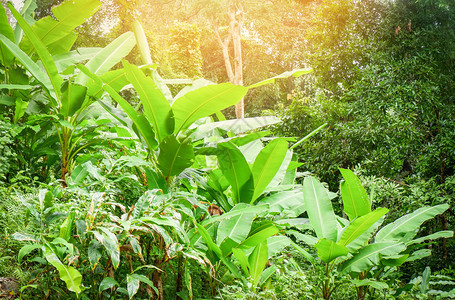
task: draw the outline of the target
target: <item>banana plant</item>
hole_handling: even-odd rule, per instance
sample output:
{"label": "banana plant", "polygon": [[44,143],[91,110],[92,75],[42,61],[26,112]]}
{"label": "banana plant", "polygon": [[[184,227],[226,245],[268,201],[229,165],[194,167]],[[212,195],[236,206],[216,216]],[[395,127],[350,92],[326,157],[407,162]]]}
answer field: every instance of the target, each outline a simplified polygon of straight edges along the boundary
{"label": "banana plant", "polygon": [[371,200],[359,180],[351,170],[339,169],[344,179],[340,187],[344,211],[348,219],[335,215],[332,207],[330,195],[327,189],[314,177],[306,177],[303,184],[303,196],[309,220],[316,235],[316,239],[308,238],[303,234],[298,237],[315,248],[318,257],[325,267],[325,278],[320,287],[323,299],[330,299],[338,284],[332,280],[333,275],[344,276],[350,276],[357,290],[358,299],[364,299],[370,288],[384,288],[384,283],[378,282],[386,270],[397,267],[406,262],[427,256],[432,253],[427,249],[415,251],[418,244],[426,240],[453,236],[453,231],[441,231],[428,236],[415,238],[420,226],[424,222],[447,210],[449,206],[445,204],[429,207],[424,207],[412,212],[381,228],[374,234],[383,221],[388,209],[384,208],[371,209]]}
{"label": "banana plant", "polygon": [[[202,133],[198,132],[196,127],[191,127],[199,120],[205,118],[235,104],[243,98],[248,91],[247,87],[237,86],[230,83],[212,84],[186,89],[184,93],[179,93],[176,98],[169,98],[168,94],[163,92],[163,84],[146,75],[140,68],[123,61],[123,69],[119,70],[118,76],[110,82],[105,78],[99,76],[85,66],[79,65],[80,70],[93,81],[88,82],[89,90],[95,90],[104,89],[120,107],[123,111],[114,108],[105,102],[100,102],[120,123],[130,128],[141,141],[147,151],[149,159],[155,163],[161,177],[165,179],[167,183],[171,183],[173,178],[193,165],[195,157],[195,148],[194,143],[202,138]],[[119,90],[129,83],[133,86],[140,100],[140,108],[135,108],[119,95]],[[228,126],[228,122],[222,120],[222,124],[210,125],[213,126],[224,127]],[[276,122],[276,119],[268,121]]]}
{"label": "banana plant", "polygon": [[[9,2],[8,6],[25,36],[22,42],[15,41],[8,26],[3,26],[0,37],[3,53],[11,53],[16,59],[32,76],[48,100],[49,118],[53,125],[60,145],[61,165],[61,177],[63,185],[66,186],[66,176],[71,173],[77,155],[92,144],[100,141],[95,130],[107,122],[102,120],[98,122],[90,119],[88,109],[94,101],[89,95],[88,89],[85,85],[87,78],[82,74],[76,75],[70,64],[91,57],[85,65],[88,70],[100,76],[104,74],[130,52],[135,44],[134,34],[130,32],[123,34],[103,49],[94,49],[80,53],[68,52],[75,40],[74,29],[85,21],[100,7],[101,3],[97,0],[79,0],[75,1],[66,1],[51,10],[58,20],[47,17],[38,21],[31,26],[14,8]],[[24,114],[23,101],[17,98],[15,121]],[[11,81],[6,83],[10,90],[35,88],[27,85],[16,86]],[[0,20],[4,23],[3,12],[0,8]],[[8,57],[4,56],[3,60],[8,62]]]}
{"label": "banana plant", "polygon": [[[253,206],[245,203],[240,203],[235,206],[228,212],[222,215],[211,217],[199,223],[195,223],[195,228],[190,239],[192,245],[205,251],[212,264],[215,268],[215,273],[219,278],[222,274],[217,274],[220,270],[221,265],[225,265],[232,276],[242,281],[245,286],[249,286],[252,291],[264,285],[277,268],[273,267],[266,268],[267,261],[277,253],[287,246],[291,245],[292,241],[286,237],[282,236],[276,236],[279,232],[279,228],[272,222],[265,220],[260,221],[257,217],[268,212],[269,205],[265,204]],[[214,290],[215,281],[211,281],[212,291]],[[236,265],[236,261],[241,267],[240,271]]]}

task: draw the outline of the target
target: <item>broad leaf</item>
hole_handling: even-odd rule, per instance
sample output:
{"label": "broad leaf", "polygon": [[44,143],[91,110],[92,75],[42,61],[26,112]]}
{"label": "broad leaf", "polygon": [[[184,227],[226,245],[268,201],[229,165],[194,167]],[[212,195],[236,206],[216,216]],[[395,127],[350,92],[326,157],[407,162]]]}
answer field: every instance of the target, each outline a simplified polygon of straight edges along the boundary
{"label": "broad leaf", "polygon": [[72,267],[64,265],[55,254],[49,246],[43,246],[43,252],[45,257],[47,261],[51,264],[58,270],[61,281],[62,280],[65,282],[68,289],[69,290],[77,294],[81,293],[82,276],[79,271]]}
{"label": "broad leaf", "polygon": [[[74,35],[73,30],[84,22],[98,10],[101,5],[101,2],[97,0],[67,0],[60,5],[53,8],[52,11],[53,14],[58,20],[53,19],[50,15],[37,21],[32,27],[37,36],[46,47],[55,43],[62,44],[67,37],[71,35]],[[24,40],[22,47],[27,53],[31,53],[32,48],[30,44],[30,40]],[[72,43],[69,46],[71,49]]]}
{"label": "broad leaf", "polygon": [[354,220],[344,231],[341,237],[337,243],[342,246],[346,246],[364,233],[383,216],[390,210],[383,208],[379,208],[374,211],[360,217]]}
{"label": "broad leaf", "polygon": [[[205,226],[212,223],[219,222],[243,214],[253,212],[257,215],[261,214],[268,211],[270,205],[266,204],[259,204],[261,205],[249,206],[248,206],[244,208],[236,210],[234,209],[230,211],[219,216],[214,217],[207,219],[201,223]],[[239,205],[243,205],[245,204],[241,204]]]}
{"label": "broad leaf", "polygon": [[136,274],[128,274],[127,277],[127,289],[129,298],[132,299],[133,297],[137,292],[138,291],[140,282],[142,282],[148,285],[154,290],[156,294],[159,294],[157,289],[154,285],[152,281],[145,276],[144,275]]}
{"label": "broad leaf", "polygon": [[303,189],[304,202],[306,206],[309,219],[319,239],[326,238],[332,241],[337,241],[337,223],[330,199],[327,191],[317,179],[313,177],[306,177],[303,184],[304,190]]}
{"label": "broad leaf", "polygon": [[78,48],[78,49],[62,54],[57,55],[53,56],[53,58],[59,72],[63,72],[65,70],[69,67],[82,62],[88,60],[100,52],[102,48]]}
{"label": "broad leaf", "polygon": [[[147,119],[141,114],[140,114],[108,84],[102,82],[102,80],[96,75],[90,72],[86,67],[82,65],[78,65],[78,67],[83,73],[99,83],[104,89],[122,108],[130,118],[133,122],[136,128],[138,135],[144,142],[151,151],[157,148],[158,144],[156,140],[154,132]],[[119,118],[112,111],[108,110],[114,117]]]}
{"label": "broad leaf", "polygon": [[126,77],[133,85],[140,99],[142,105],[144,109],[144,113],[149,121],[153,124],[158,141],[162,141],[167,136],[173,132],[174,126],[174,120],[173,120],[171,108],[167,100],[156,85],[152,78],[146,76],[139,68],[123,60],[123,64],[126,71]]}
{"label": "broad leaf", "polygon": [[32,252],[33,250],[38,249],[42,247],[42,244],[30,244],[24,246],[19,250],[18,257],[18,261],[20,264],[22,260],[24,256],[25,256]]}
{"label": "broad leaf", "polygon": [[344,262],[341,266],[341,270],[342,274],[353,272],[362,272],[375,265],[378,265],[381,255],[386,256],[395,255],[405,250],[407,248],[403,243],[391,241],[392,242],[386,242],[376,243],[370,244],[364,247],[350,259]]}
{"label": "broad leaf", "polygon": [[94,272],[99,260],[102,256],[102,245],[96,240],[92,240],[88,248],[88,256],[91,267]]}
{"label": "broad leaf", "polygon": [[270,142],[258,155],[255,160],[251,171],[253,176],[254,182],[254,192],[252,200],[253,202],[260,195],[275,176],[279,169],[286,155],[288,149],[288,145],[286,141],[282,139],[275,139]]}
{"label": "broad leaf", "polygon": [[70,81],[65,81],[61,88],[62,96],[61,103],[62,101],[62,106],[61,111],[62,115],[66,118],[73,117],[76,112],[81,108],[84,102],[87,90],[86,86],[83,86],[69,82]]}
{"label": "broad leaf", "polygon": [[276,236],[271,236],[271,237],[267,239],[268,250],[268,254],[269,258],[270,258],[279,253],[283,252],[283,248],[284,249],[292,244],[292,240],[289,238],[285,236],[278,235]]}
{"label": "broad leaf", "polygon": [[263,241],[263,242],[256,246],[252,253],[251,254],[248,259],[250,274],[250,276],[253,281],[253,286],[256,286],[258,284],[268,259],[268,250],[267,241]]}
{"label": "broad leaf", "polygon": [[217,245],[221,245],[226,238],[229,238],[238,244],[244,241],[248,235],[250,231],[255,215],[255,213],[246,213],[221,221],[218,227],[216,241]]}
{"label": "broad leaf", "polygon": [[454,232],[452,231],[441,231],[425,236],[412,240],[405,244],[408,246],[414,244],[418,244],[428,240],[432,240],[442,238],[450,238],[454,236]]}
{"label": "broad leaf", "polygon": [[221,250],[213,241],[206,229],[201,225],[196,223],[196,226],[199,232],[206,243],[210,250],[214,252],[219,259],[226,265],[233,275],[237,277],[238,278],[242,278],[241,275],[236,268],[229,259],[222,254]]}
{"label": "broad leaf", "polygon": [[99,292],[101,292],[107,289],[109,289],[115,286],[119,286],[119,283],[114,279],[110,277],[105,277],[101,282],[99,285]]}
{"label": "broad leaf", "polygon": [[315,245],[316,251],[317,249],[317,254],[318,256],[323,262],[328,263],[335,259],[341,256],[346,256],[349,252],[348,248],[344,246],[338,244],[325,238],[323,238],[318,241]]}
{"label": "broad leaf", "polygon": [[52,85],[53,90],[56,94],[58,99],[60,99],[60,87],[63,81],[59,74],[56,66],[51,56],[46,47],[24,19],[22,17],[14,8],[14,6],[10,3],[8,3],[8,7],[10,8],[11,12],[16,19],[18,24],[19,24],[26,35],[35,49],[46,71],[48,77]]}
{"label": "broad leaf", "polygon": [[246,276],[249,276],[249,266],[248,259],[243,250],[237,248],[233,248],[232,251],[233,254],[237,259],[238,260],[243,271]]}
{"label": "broad leaf", "polygon": [[[98,75],[102,75],[106,72],[110,70],[113,66],[120,62],[122,58],[128,55],[135,45],[136,41],[133,32],[126,32],[117,38],[105,47],[86,63],[86,68],[92,73]],[[86,74],[79,74],[77,78],[76,82],[83,85],[87,82]]]}
{"label": "broad leaf", "polygon": [[365,279],[361,280],[351,280],[350,282],[356,286],[356,287],[363,286],[369,286],[375,289],[388,289],[389,287],[387,283],[375,281],[375,280],[368,279]]}
{"label": "broad leaf", "polygon": [[272,195],[264,198],[259,201],[260,204],[267,203],[271,206],[269,212],[275,212],[279,213],[283,212],[287,210],[295,212],[297,216],[304,212],[304,208],[302,196],[302,190],[294,190],[290,191],[279,192]]}
{"label": "broad leaf", "polygon": [[236,104],[243,98],[248,90],[247,88],[240,86],[236,86],[230,83],[222,83],[224,84],[206,86],[190,92],[179,98],[173,103],[172,108],[175,120],[175,128],[174,133],[178,133],[187,128],[198,119],[209,116],[221,110]]}
{"label": "broad leaf", "polygon": [[29,102],[23,100],[19,98],[17,98],[16,101],[14,119],[14,123],[15,125],[24,114],[25,114],[25,110],[27,109]]}
{"label": "broad leaf", "polygon": [[257,245],[265,240],[269,240],[270,237],[278,233],[279,233],[279,229],[277,227],[272,224],[268,223],[255,229],[253,233],[252,231],[247,238],[242,242],[239,244],[238,248],[248,248],[257,246]]}
{"label": "broad leaf", "polygon": [[166,178],[180,174],[183,170],[189,167],[193,164],[194,156],[194,152],[193,147],[189,140],[187,139],[183,141],[178,141],[174,135],[170,135],[165,138],[159,146],[158,165],[163,174]]}
{"label": "broad leaf", "polygon": [[[53,88],[51,82],[49,78],[34,61],[21,50],[17,45],[12,42],[6,37],[0,34],[0,41],[15,55],[17,59],[31,74],[33,76],[40,82],[44,89],[49,93]],[[57,102],[53,99],[52,99],[55,106],[57,106]]]}
{"label": "broad leaf", "polygon": [[252,199],[254,191],[254,183],[252,174],[249,166],[245,158],[239,149],[230,143],[222,143],[217,146],[219,151],[218,160],[220,168],[232,187],[234,203],[250,203]]}
{"label": "broad leaf", "polygon": [[[0,34],[4,35],[7,38],[12,42],[14,42],[14,33],[8,21],[8,20],[5,9],[2,4],[0,8]],[[9,66],[12,64],[14,56],[13,55],[10,50],[3,45],[0,45],[0,60],[4,66]]]}
{"label": "broad leaf", "polygon": [[340,188],[344,207],[343,208],[344,211],[348,216],[351,221],[356,218],[364,215],[371,212],[371,204],[368,196],[360,181],[354,173],[350,170],[339,168],[344,180],[341,184]]}
{"label": "broad leaf", "polygon": [[93,231],[94,234],[96,238],[105,248],[111,257],[112,263],[115,269],[119,266],[120,260],[120,252],[119,245],[116,235],[111,232],[105,228],[100,227],[102,228],[100,228],[103,232],[101,235],[98,231]]}
{"label": "broad leaf", "polygon": [[375,241],[383,241],[394,240],[406,242],[410,241],[415,235],[421,224],[427,220],[431,219],[437,215],[442,213],[449,208],[449,204],[442,204],[437,206],[427,207],[423,207],[417,210],[412,213],[406,215],[389,224],[383,228],[376,234]]}
{"label": "broad leaf", "polygon": [[192,137],[196,140],[212,135],[215,130],[219,129],[237,134],[257,129],[263,127],[275,124],[281,122],[281,120],[274,116],[266,116],[262,117],[258,117],[238,119],[228,120],[213,122],[196,126],[196,131],[192,133]]}

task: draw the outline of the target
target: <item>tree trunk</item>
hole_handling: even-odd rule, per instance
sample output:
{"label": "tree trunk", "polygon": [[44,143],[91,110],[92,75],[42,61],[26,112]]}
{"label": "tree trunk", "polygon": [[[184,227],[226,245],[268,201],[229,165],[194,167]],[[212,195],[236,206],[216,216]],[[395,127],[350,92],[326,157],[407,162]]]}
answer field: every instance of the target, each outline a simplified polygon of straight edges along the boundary
{"label": "tree trunk", "polygon": [[[243,10],[239,1],[238,0],[233,3],[230,11],[229,16],[231,20],[230,25],[230,29],[232,33],[232,37],[234,49],[234,84],[239,85],[243,85],[243,62],[242,58],[241,35],[241,31],[243,24]],[[244,118],[244,100],[242,99],[236,106],[236,118]]]}
{"label": "tree trunk", "polygon": [[[227,74],[229,81],[236,85],[243,85],[243,66],[241,40],[241,32],[243,24],[243,9],[239,0],[232,0],[230,4],[228,15],[230,22],[228,35],[223,39],[220,34],[218,28],[218,24],[213,24],[215,34],[222,51]],[[244,118],[244,103],[243,99],[235,106],[236,118]],[[233,62],[231,62],[231,58],[229,52],[229,46],[232,39],[233,46]]]}

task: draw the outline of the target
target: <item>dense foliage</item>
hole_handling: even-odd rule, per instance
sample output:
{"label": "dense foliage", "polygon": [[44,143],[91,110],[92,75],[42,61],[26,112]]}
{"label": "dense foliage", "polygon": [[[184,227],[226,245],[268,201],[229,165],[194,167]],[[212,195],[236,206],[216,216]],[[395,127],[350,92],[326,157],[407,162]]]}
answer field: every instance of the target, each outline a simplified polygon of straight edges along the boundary
{"label": "dense foliage", "polygon": [[[413,299],[453,297],[455,246],[453,238],[455,182],[454,156],[453,86],[455,9],[450,1],[263,1],[170,1],[147,6],[141,1],[105,1],[94,0],[28,1],[19,13],[10,2],[0,10],[0,299],[24,298],[71,299]],[[216,36],[230,36],[225,8],[236,7],[237,17],[244,14],[242,44],[245,85],[211,82],[227,80],[221,52],[235,53],[233,46],[218,49]],[[246,97],[247,118],[230,120],[228,109]],[[102,33],[103,19],[115,6],[120,23],[108,33]],[[13,27],[7,22],[10,11],[17,24]],[[158,30],[168,33],[166,42]]]}

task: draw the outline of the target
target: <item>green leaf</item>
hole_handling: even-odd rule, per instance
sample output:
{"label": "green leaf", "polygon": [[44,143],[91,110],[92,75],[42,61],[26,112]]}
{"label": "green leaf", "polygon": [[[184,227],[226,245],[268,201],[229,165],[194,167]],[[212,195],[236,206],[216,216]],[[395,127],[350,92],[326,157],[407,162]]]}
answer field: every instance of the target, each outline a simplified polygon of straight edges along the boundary
{"label": "green leaf", "polygon": [[248,259],[243,250],[242,249],[234,248],[232,250],[233,255],[237,258],[243,271],[246,276],[249,276],[249,266]]}
{"label": "green leaf", "polygon": [[105,277],[101,282],[99,285],[99,291],[100,293],[105,290],[108,289],[109,289],[115,286],[119,286],[119,283],[114,279],[110,277]]}
{"label": "green leaf", "polygon": [[391,256],[394,258],[389,257],[385,257],[381,260],[381,264],[385,266],[389,266],[394,267],[400,266],[408,260],[409,254],[403,254],[405,255]]}
{"label": "green leaf", "polygon": [[[14,32],[9,23],[8,20],[5,9],[2,4],[0,8],[0,33],[10,40],[12,42],[14,42],[15,37],[14,36]],[[14,57],[10,50],[3,45],[0,45],[0,60],[4,66],[11,66]]]}
{"label": "green leaf", "polygon": [[[32,27],[37,36],[42,42],[46,46],[56,43],[62,44],[69,35],[74,35],[73,30],[84,22],[98,10],[101,5],[101,2],[97,0],[78,0],[76,1],[68,0],[59,5],[52,8],[52,13],[58,20],[53,19],[50,15],[37,21]],[[30,40],[24,40],[22,47],[27,53],[31,53],[31,49]],[[68,46],[71,48],[72,44]]]}
{"label": "green leaf", "polygon": [[251,254],[248,259],[250,274],[250,276],[253,282],[253,286],[257,286],[261,277],[263,271],[266,265],[268,258],[268,250],[267,241],[263,241],[263,242],[256,246]]}
{"label": "green leaf", "polygon": [[360,181],[354,173],[350,170],[339,168],[344,180],[341,184],[340,188],[344,207],[343,208],[344,211],[348,216],[351,221],[356,218],[364,215],[371,212],[371,204],[368,196]]}
{"label": "green leaf", "polygon": [[187,139],[183,141],[179,142],[174,135],[170,135],[165,138],[159,146],[158,165],[163,174],[166,178],[180,174],[184,170],[192,165],[194,160],[194,151],[191,142]]}
{"label": "green leaf", "polygon": [[51,264],[58,270],[61,281],[62,280],[65,282],[68,289],[69,290],[76,293],[76,294],[80,294],[82,290],[81,291],[82,276],[79,271],[72,267],[64,265],[55,254],[50,247],[46,245],[47,246],[43,246],[43,252],[45,257],[47,261]]}
{"label": "green leaf", "polygon": [[63,72],[65,70],[69,67],[90,59],[91,58],[101,51],[101,48],[96,47],[92,48],[80,48],[61,54],[52,56],[59,72]]}
{"label": "green leaf", "polygon": [[420,285],[420,291],[422,294],[426,294],[427,293],[429,289],[430,281],[431,270],[429,266],[427,266],[424,271],[422,275],[422,281]]}
{"label": "green leaf", "polygon": [[431,256],[431,254],[432,254],[430,249],[422,249],[417,251],[416,251],[411,254],[406,260],[406,262],[408,262],[412,261],[419,260],[426,257]]}
{"label": "green leaf", "polygon": [[365,279],[361,280],[354,279],[354,280],[349,281],[357,287],[364,286],[369,286],[375,289],[387,289],[389,288],[388,284],[384,283],[385,282],[380,282],[373,280],[369,279]]}
{"label": "green leaf", "polygon": [[[204,138],[211,135],[218,129],[233,133],[238,134],[245,132],[254,130],[262,127],[272,125],[281,122],[281,120],[274,116],[266,116],[262,117],[256,117],[239,119],[227,120],[198,125],[195,131],[191,136],[196,140]],[[239,146],[238,142],[235,144]]]}
{"label": "green leaf", "polygon": [[139,283],[142,282],[150,286],[155,292],[158,296],[159,293],[157,289],[154,285],[152,281],[147,278],[146,276],[138,274],[128,274],[127,277],[127,284],[128,296],[129,296],[131,300],[132,298],[137,292],[139,288]]}
{"label": "green leaf", "polygon": [[[257,215],[261,214],[268,211],[270,205],[266,204],[260,204],[262,205],[248,206],[247,207],[240,209],[236,210],[234,209],[228,212],[223,214],[220,216],[213,217],[203,221],[202,224],[205,226],[212,223],[218,222],[243,214],[253,212]],[[239,205],[245,205],[243,204],[236,204]]]}
{"label": "green leaf", "polygon": [[[58,99],[60,99],[60,87],[63,81],[59,74],[56,66],[52,58],[45,45],[41,41],[40,39],[31,28],[18,12],[14,8],[14,6],[10,3],[8,3],[8,7],[9,7],[13,15],[16,19],[18,23],[29,39],[31,43],[35,49],[44,67],[52,85],[53,90],[56,94]],[[16,55],[17,54],[13,51],[12,52]]]}
{"label": "green leaf", "polygon": [[52,55],[57,55],[66,53],[71,50],[71,49],[77,38],[77,34],[74,32],[72,32],[67,35],[63,37],[59,40],[47,46],[48,52]]}
{"label": "green leaf", "polygon": [[120,260],[120,253],[119,244],[116,235],[109,231],[108,229],[102,227],[100,228],[103,232],[103,235],[96,231],[93,231],[94,234],[96,238],[105,248],[111,257],[112,263],[115,269],[119,266]]}
{"label": "green leaf", "polygon": [[87,90],[87,87],[72,83],[69,81],[65,81],[61,88],[62,96],[61,103],[62,101],[62,106],[61,110],[62,114],[65,118],[69,117],[73,117],[76,112],[81,108],[84,102]]}
{"label": "green leaf", "polygon": [[[126,32],[117,38],[105,47],[86,63],[86,68],[92,73],[98,75],[102,75],[106,72],[110,70],[113,66],[120,62],[122,58],[129,54],[135,45],[136,41],[133,32]],[[84,86],[87,80],[86,74],[79,74],[76,80],[77,84],[78,83]]]}
{"label": "green leaf", "polygon": [[[375,237],[375,241],[381,241],[396,240],[406,242],[410,241],[415,235],[421,224],[427,220],[432,218],[437,215],[442,213],[449,208],[449,204],[442,204],[437,206],[427,207],[423,207],[417,210],[412,213],[406,215],[389,224],[384,227],[377,233]],[[410,232],[413,235],[409,235]]]}
{"label": "green leaf", "polygon": [[[52,86],[51,82],[48,77],[35,62],[20,49],[17,45],[12,42],[6,37],[0,34],[0,41],[14,54],[17,59],[30,73],[34,77],[40,82],[44,89],[48,91],[48,92],[52,90]],[[51,99],[54,101],[54,105],[57,106],[57,102],[55,102],[55,99]]]}
{"label": "green leaf", "polygon": [[304,249],[296,243],[294,242],[291,243],[291,244],[294,248],[296,250],[306,258],[310,263],[314,264],[316,262],[312,255],[309,253]]}
{"label": "green leaf", "polygon": [[38,243],[39,242],[36,238],[36,237],[30,234],[26,234],[18,233],[17,232],[13,234],[12,233],[11,237],[16,240],[21,241],[30,241]]}
{"label": "green leaf", "polygon": [[452,231],[441,231],[425,236],[412,240],[405,244],[408,246],[414,244],[419,244],[424,242],[424,241],[437,239],[442,238],[450,238],[454,236],[454,232]]}
{"label": "green leaf", "polygon": [[75,212],[70,212],[67,217],[63,223],[60,227],[59,237],[68,242],[71,237],[71,235],[74,223],[75,216]]}
{"label": "green leaf", "polygon": [[[27,22],[31,25],[32,25],[36,22],[34,18],[34,12],[37,7],[36,2],[36,0],[26,0],[21,10],[21,14]],[[15,26],[14,31],[14,40],[16,44],[20,44],[19,43],[22,39],[23,33],[22,28],[19,26]]]}
{"label": "green leaf", "polygon": [[17,123],[21,117],[25,114],[25,110],[27,109],[29,103],[30,102],[26,101],[21,100],[23,99],[17,98],[16,101],[14,119],[14,124],[18,124]]}
{"label": "green leaf", "polygon": [[283,212],[287,210],[290,211],[295,212],[297,216],[305,211],[304,206],[302,194],[302,190],[294,190],[281,192],[276,193],[262,199],[257,203],[262,204],[268,203],[270,206],[269,212],[275,212],[279,213]]}
{"label": "green leaf", "polygon": [[206,243],[210,250],[214,252],[219,259],[226,265],[231,273],[238,278],[241,279],[242,277],[234,265],[230,262],[228,257],[226,257],[222,254],[221,250],[213,241],[206,229],[201,225],[197,223],[196,222],[196,226],[199,232]]}
{"label": "green leaf", "polygon": [[276,139],[271,141],[268,145],[261,150],[255,160],[251,170],[253,176],[254,184],[254,192],[252,202],[259,197],[264,190],[271,181],[275,176],[279,169],[286,155],[288,149],[288,145],[286,141],[282,139]]}
{"label": "green leaf", "polygon": [[316,251],[317,249],[317,254],[318,256],[323,262],[328,263],[335,259],[341,256],[346,256],[349,252],[348,248],[344,246],[338,244],[325,238],[323,238],[318,241],[315,245]]}
{"label": "green leaf", "polygon": [[[107,84],[102,82],[102,80],[96,75],[92,73],[84,66],[78,64],[78,67],[84,74],[88,76],[92,79],[99,82],[99,85],[103,87],[109,94],[122,108],[130,118],[133,122],[138,132],[138,136],[142,138],[149,150],[157,149],[158,143],[156,140],[154,132],[148,121],[144,116],[140,114],[125,100],[111,87]],[[117,117],[113,112],[108,110],[114,117]]]}
{"label": "green leaf", "polygon": [[151,122],[156,133],[159,142],[161,141],[167,136],[173,132],[174,128],[174,122],[170,105],[165,97],[156,85],[152,78],[146,76],[139,68],[123,60],[123,65],[126,71],[127,78],[133,85],[140,99],[142,105],[144,109],[144,113],[149,121]]}
{"label": "green leaf", "polygon": [[42,244],[33,244],[29,245],[26,245],[22,247],[19,251],[18,256],[18,262],[21,263],[23,257],[27,255],[33,251],[33,250],[38,249],[42,247]]}
{"label": "green leaf", "polygon": [[407,248],[403,243],[391,241],[393,242],[383,242],[370,244],[360,249],[358,253],[354,254],[352,258],[344,262],[341,266],[341,273],[344,274],[352,272],[362,272],[375,265],[378,265],[381,255],[388,256],[395,255],[405,250]]}
{"label": "green leaf", "polygon": [[237,104],[245,95],[248,90],[247,88],[240,86],[236,86],[230,83],[222,83],[224,84],[206,86],[187,93],[175,101],[172,106],[175,120],[175,126],[174,133],[178,133],[187,128],[198,119],[209,116],[230,106]]}
{"label": "green leaf", "polygon": [[96,240],[92,240],[88,248],[88,256],[92,271],[94,271],[99,260],[102,256],[101,252],[102,248],[102,245]]}
{"label": "green leaf", "polygon": [[336,241],[337,237],[337,223],[330,199],[327,191],[317,179],[313,177],[307,177],[304,179],[303,190],[304,201],[310,221],[314,229],[318,238],[320,239],[325,238],[332,241]]}
{"label": "green leaf", "polygon": [[383,208],[379,208],[374,211],[360,217],[354,220],[344,231],[341,237],[337,242],[339,245],[346,246],[364,233],[383,216],[390,210]]}
{"label": "green leaf", "polygon": [[298,77],[302,75],[311,73],[314,70],[310,68],[307,68],[303,69],[297,69],[289,71],[283,73],[273,77],[248,86],[248,88],[253,88],[257,87],[271,83],[275,83],[276,79],[285,78],[292,76],[294,77]]}
{"label": "green leaf", "polygon": [[224,220],[219,224],[217,232],[216,242],[220,247],[222,251],[225,255],[229,254],[232,247],[231,243],[226,249],[225,245],[228,238],[235,242],[235,246],[239,244],[245,240],[251,230],[251,226],[253,222],[255,215],[254,213],[246,213],[234,217],[229,219]]}
{"label": "green leaf", "polygon": [[[278,233],[279,229],[275,226],[269,223],[266,224],[255,229],[254,232],[251,232],[246,239],[239,244],[238,248],[248,248],[257,246],[257,245],[265,240],[268,240],[272,236]],[[270,251],[270,246],[269,249]]]}
{"label": "green leaf", "polygon": [[259,287],[262,287],[273,274],[278,270],[278,266],[274,265],[272,265],[264,270],[261,275],[261,278],[259,282]]}
{"label": "green leaf", "polygon": [[276,235],[278,236],[271,236],[267,239],[268,249],[268,256],[271,257],[275,256],[277,253],[281,253],[284,249],[292,244],[292,240],[286,236]]}
{"label": "green leaf", "polygon": [[245,158],[240,150],[232,144],[228,142],[229,143],[222,143],[218,144],[217,149],[219,150],[218,159],[220,168],[232,187],[234,203],[250,203],[252,199],[254,191],[254,183],[252,174],[249,166]]}

